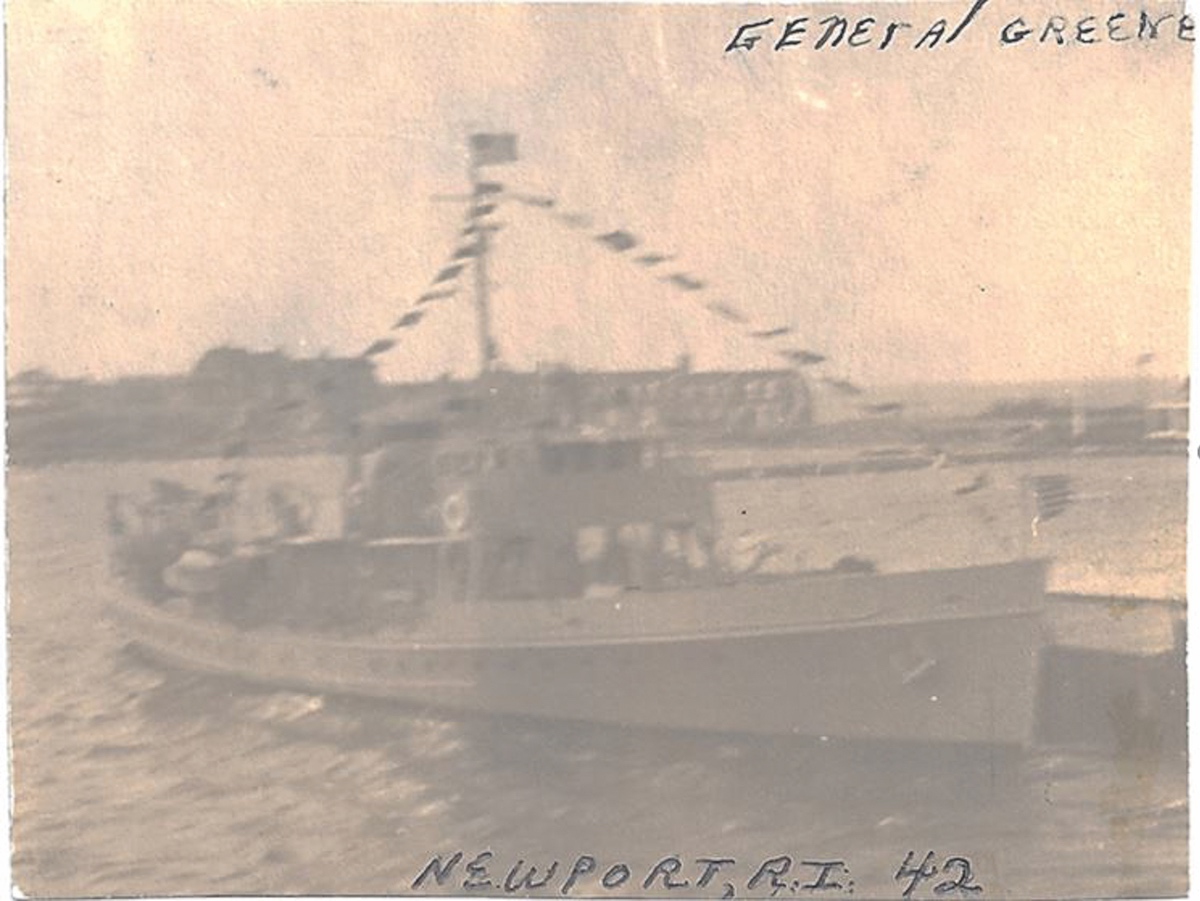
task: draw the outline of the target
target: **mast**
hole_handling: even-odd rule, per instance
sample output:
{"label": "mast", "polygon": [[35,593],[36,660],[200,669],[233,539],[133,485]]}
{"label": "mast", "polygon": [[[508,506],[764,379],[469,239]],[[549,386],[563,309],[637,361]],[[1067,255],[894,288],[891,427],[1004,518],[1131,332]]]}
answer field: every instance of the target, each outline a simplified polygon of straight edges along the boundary
{"label": "mast", "polygon": [[497,349],[491,332],[490,285],[487,274],[487,258],[490,248],[490,235],[498,229],[487,219],[494,206],[494,201],[488,198],[504,190],[500,184],[482,179],[482,171],[488,167],[517,162],[517,134],[510,132],[475,133],[468,135],[469,160],[468,176],[471,187],[472,221],[476,238],[474,253],[474,281],[481,376],[493,370]]}
{"label": "mast", "polygon": [[[491,320],[487,263],[492,227],[482,220],[475,223],[476,231],[476,254],[474,258],[474,287],[481,376],[492,370],[495,354],[495,345],[491,333]],[[476,154],[472,153],[468,170],[471,191],[472,203],[479,203],[483,195],[480,189],[481,182],[479,165]]]}

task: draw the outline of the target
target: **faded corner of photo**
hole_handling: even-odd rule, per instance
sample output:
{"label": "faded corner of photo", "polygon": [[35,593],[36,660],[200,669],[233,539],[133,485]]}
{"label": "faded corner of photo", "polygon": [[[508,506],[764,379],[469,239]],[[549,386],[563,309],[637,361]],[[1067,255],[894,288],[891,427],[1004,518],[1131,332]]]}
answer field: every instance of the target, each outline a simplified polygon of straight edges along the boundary
{"label": "faded corner of photo", "polygon": [[1181,897],[1188,893],[1186,525],[1193,16],[1178,4],[963,2],[812,5],[21,2],[8,6],[7,392],[12,878],[22,897],[338,895],[706,898]]}

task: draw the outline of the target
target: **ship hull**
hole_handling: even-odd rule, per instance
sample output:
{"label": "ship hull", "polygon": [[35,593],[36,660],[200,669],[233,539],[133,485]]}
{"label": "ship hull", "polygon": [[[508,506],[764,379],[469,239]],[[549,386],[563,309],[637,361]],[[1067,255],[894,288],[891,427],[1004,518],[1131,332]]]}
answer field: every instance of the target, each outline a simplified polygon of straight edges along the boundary
{"label": "ship hull", "polygon": [[[519,715],[637,726],[852,739],[1024,745],[1033,740],[1039,667],[1044,643],[1044,565],[1038,560],[994,566],[900,574],[824,577],[723,586],[700,600],[691,594],[623,595],[617,600],[555,605],[551,614],[523,618],[520,602],[477,604],[442,621],[434,619],[410,635],[358,640],[243,629],[129,598],[114,602],[111,613],[126,636],[149,653],[178,665],[309,691],[377,697],[428,707],[501,715]],[[463,622],[475,623],[474,635],[452,627]],[[486,624],[505,621],[510,629],[490,631]],[[679,628],[667,627],[677,604]],[[724,613],[695,617],[696,608]]]}

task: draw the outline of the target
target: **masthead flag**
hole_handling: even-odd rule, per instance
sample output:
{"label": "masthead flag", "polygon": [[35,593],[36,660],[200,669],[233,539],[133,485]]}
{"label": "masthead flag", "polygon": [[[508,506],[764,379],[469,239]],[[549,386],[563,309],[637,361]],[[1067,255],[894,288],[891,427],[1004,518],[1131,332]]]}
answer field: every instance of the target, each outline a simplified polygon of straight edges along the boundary
{"label": "masthead flag", "polygon": [[473,165],[480,166],[493,165],[514,162],[518,159],[517,150],[517,135],[513,133],[477,133],[470,136],[469,141]]}

